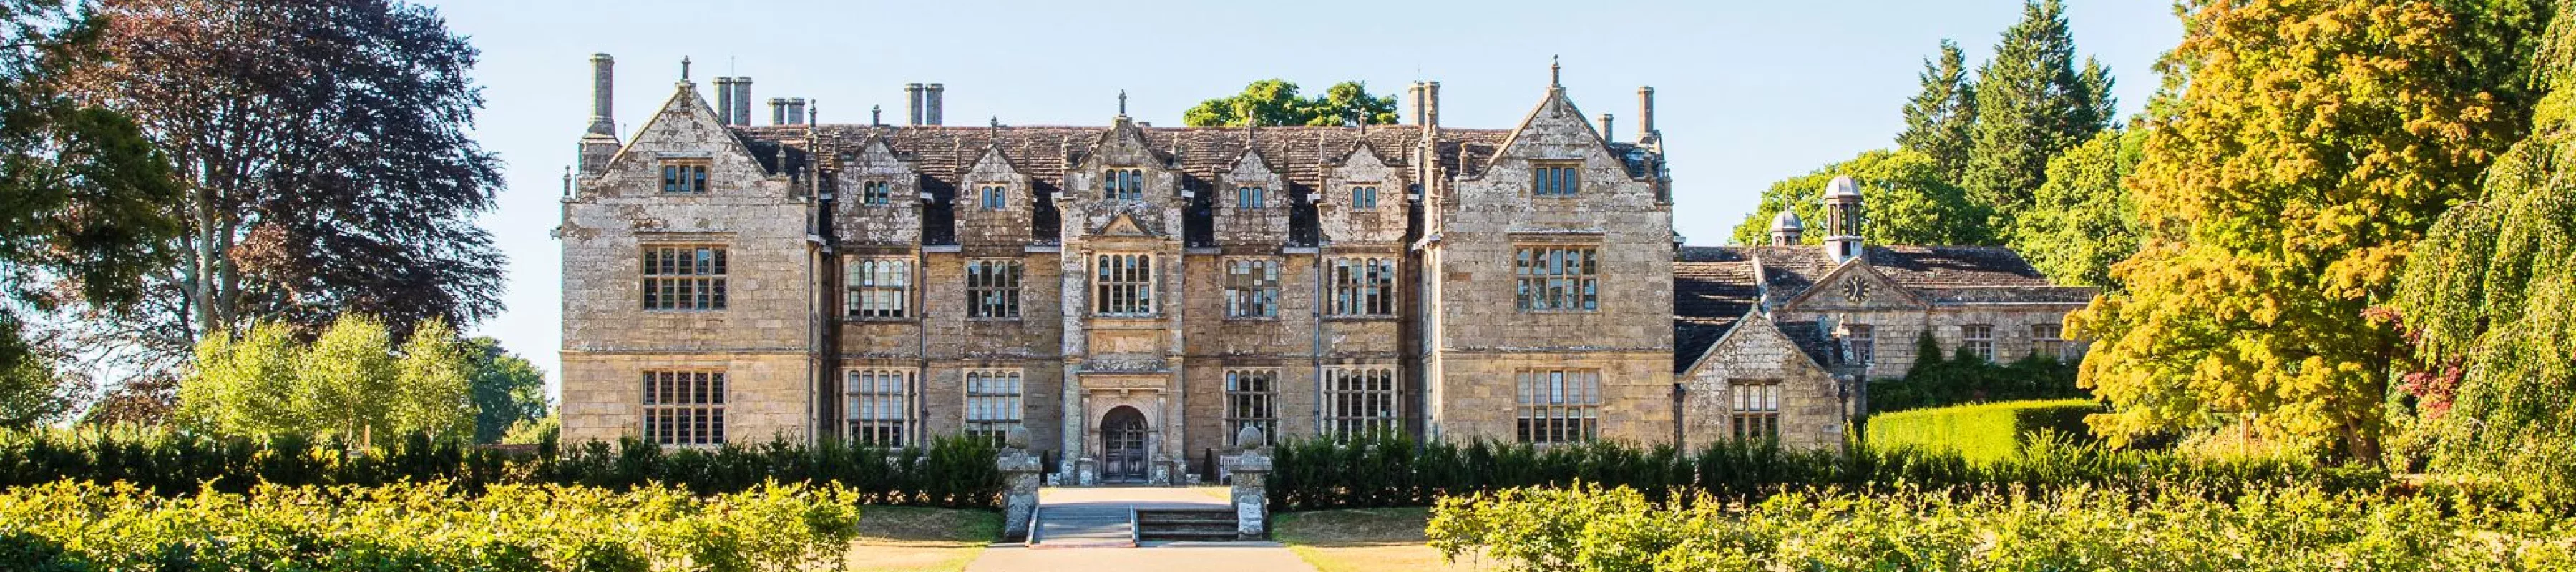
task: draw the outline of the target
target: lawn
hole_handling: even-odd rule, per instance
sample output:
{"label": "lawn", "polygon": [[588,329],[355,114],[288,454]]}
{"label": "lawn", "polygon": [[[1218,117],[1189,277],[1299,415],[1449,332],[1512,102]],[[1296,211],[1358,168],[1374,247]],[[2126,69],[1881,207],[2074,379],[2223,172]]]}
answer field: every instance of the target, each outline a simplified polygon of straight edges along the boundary
{"label": "lawn", "polygon": [[1301,558],[1323,572],[1357,572],[1423,570],[1445,570],[1466,571],[1479,569],[1473,559],[1455,563],[1445,562],[1437,551],[1428,546],[1424,531],[1429,518],[1428,507],[1404,507],[1307,511],[1279,514],[1272,519],[1272,538],[1287,545]]}
{"label": "lawn", "polygon": [[1002,521],[1000,513],[989,510],[953,509],[888,506],[867,506],[862,508],[858,530],[860,538],[854,542],[847,560],[851,570],[866,572],[953,572],[961,570],[981,554],[987,545],[999,538]]}

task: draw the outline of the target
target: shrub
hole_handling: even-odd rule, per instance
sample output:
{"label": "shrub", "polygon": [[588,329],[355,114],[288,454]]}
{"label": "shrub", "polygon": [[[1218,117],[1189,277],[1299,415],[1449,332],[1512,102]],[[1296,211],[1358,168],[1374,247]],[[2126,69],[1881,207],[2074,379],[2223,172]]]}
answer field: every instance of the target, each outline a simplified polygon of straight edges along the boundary
{"label": "shrub", "polygon": [[244,495],[207,490],[182,498],[164,498],[128,484],[104,485],[69,480],[0,491],[0,563],[56,570],[566,570],[640,571],[661,567],[722,571],[784,569],[838,561],[856,534],[859,496],[841,487],[765,483],[742,492],[701,498],[672,487],[643,487],[624,492],[551,485],[495,485],[478,495],[459,495],[449,483],[399,484],[380,487],[259,485]]}
{"label": "shrub", "polygon": [[2091,400],[2019,401],[1912,410],[1874,415],[1868,420],[1867,440],[1872,447],[1883,448],[1909,446],[1956,451],[1974,461],[1992,461],[2013,455],[2035,434],[2044,431],[2077,438],[2090,435],[2083,421],[2086,415],[2103,411],[2101,405]]}
{"label": "shrub", "polygon": [[445,481],[469,495],[499,484],[559,484],[622,490],[661,484],[704,495],[735,493],[775,482],[840,486],[858,492],[870,503],[983,508],[999,508],[1002,485],[994,446],[987,440],[952,438],[935,440],[929,447],[892,449],[847,442],[732,444],[711,448],[665,448],[641,441],[590,442],[560,452],[549,438],[531,455],[416,435],[374,449],[358,449],[336,439],[317,442],[293,434],[260,440],[128,428],[105,430],[0,432],[0,487],[39,485],[65,479],[132,484],[141,490],[167,496],[190,494],[206,489],[240,495],[263,483],[287,486],[378,485],[402,482]]}
{"label": "shrub", "polygon": [[1869,382],[1867,404],[1872,413],[2001,401],[2085,398],[2090,396],[2076,382],[2078,363],[2044,356],[2030,355],[2009,363],[1997,364],[1962,347],[1946,356],[1927,332],[1916,341],[1916,360],[1903,377],[1877,379]]}
{"label": "shrub", "polygon": [[2308,487],[2263,491],[2231,498],[2079,487],[2046,492],[1989,492],[1966,495],[1907,487],[1867,494],[1838,491],[1787,494],[1749,505],[1702,500],[1655,503],[1633,489],[1585,486],[1568,489],[1517,489],[1441,500],[1427,530],[1432,545],[1450,557],[1479,553],[1530,570],[1947,570],[1970,571],[2085,570],[2223,571],[2392,570],[2564,570],[2576,568],[2576,527],[2551,514],[2488,508],[2433,496],[2384,497],[2368,492],[2334,493]]}

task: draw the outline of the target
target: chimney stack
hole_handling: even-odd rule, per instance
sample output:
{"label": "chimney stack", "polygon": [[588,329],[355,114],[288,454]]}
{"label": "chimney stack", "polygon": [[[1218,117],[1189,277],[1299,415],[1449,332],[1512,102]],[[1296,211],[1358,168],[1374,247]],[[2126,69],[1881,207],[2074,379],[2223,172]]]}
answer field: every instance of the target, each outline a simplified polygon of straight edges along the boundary
{"label": "chimney stack", "polygon": [[1416,80],[1410,84],[1407,91],[1408,104],[1411,110],[1412,123],[1418,126],[1426,124],[1424,113],[1424,95],[1425,89],[1424,82]]}
{"label": "chimney stack", "polygon": [[733,87],[732,108],[725,112],[731,115],[733,125],[750,126],[753,122],[752,108],[753,102],[751,92],[752,78],[748,76],[739,76],[734,78]]}
{"label": "chimney stack", "polygon": [[1439,128],[1440,86],[1439,81],[1427,81],[1425,85],[1425,111],[1421,114],[1426,126],[1435,131]]}
{"label": "chimney stack", "polygon": [[612,118],[613,96],[613,57],[604,53],[596,53],[591,58],[594,84],[593,111],[589,133],[615,136],[616,128]]}
{"label": "chimney stack", "polygon": [[925,124],[934,126],[943,125],[943,107],[944,85],[939,83],[930,83],[925,85]]}
{"label": "chimney stack", "polygon": [[1654,89],[1650,86],[1639,87],[1638,93],[1640,110],[1639,115],[1639,126],[1640,130],[1638,140],[1640,144],[1646,144],[1652,141],[1659,140],[1654,123]]}
{"label": "chimney stack", "polygon": [[717,97],[714,107],[719,123],[725,125],[733,125],[732,106],[734,94],[733,87],[734,78],[726,76],[717,76],[713,81]]}
{"label": "chimney stack", "polygon": [[1612,114],[1606,113],[1601,113],[1598,118],[1600,135],[1605,143],[1615,139],[1613,127],[1614,123],[1614,118]]}
{"label": "chimney stack", "polygon": [[805,123],[807,102],[804,98],[789,98],[787,102],[787,124],[795,124],[800,125]]}
{"label": "chimney stack", "polygon": [[920,83],[908,83],[905,87],[907,95],[907,103],[908,107],[906,125],[917,126],[922,124],[924,118],[925,104],[924,98],[926,87]]}
{"label": "chimney stack", "polygon": [[787,110],[787,100],[784,98],[778,98],[772,97],[768,101],[772,111],[772,125],[788,125]]}

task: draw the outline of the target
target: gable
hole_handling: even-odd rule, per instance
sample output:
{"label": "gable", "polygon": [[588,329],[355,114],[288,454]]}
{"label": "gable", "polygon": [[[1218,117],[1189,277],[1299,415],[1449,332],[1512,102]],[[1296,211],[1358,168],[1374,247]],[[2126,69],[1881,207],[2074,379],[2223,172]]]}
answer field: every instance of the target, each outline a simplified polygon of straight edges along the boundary
{"label": "gable", "polygon": [[1855,259],[1829,273],[1779,307],[1777,311],[1856,311],[1906,309],[1929,309],[1930,304],[1908,288],[1903,287],[1865,261]]}
{"label": "gable", "polygon": [[[1557,159],[1584,159],[1588,163],[1601,164],[1616,163],[1617,159],[1610,150],[1605,138],[1559,88],[1551,88],[1546,98],[1527,115],[1496,150],[1496,155],[1489,163],[1500,163],[1516,159],[1538,158]],[[1624,173],[1625,163],[1619,163]]]}
{"label": "gable", "polygon": [[716,120],[716,111],[697,92],[694,83],[681,82],[675,92],[610,161],[604,172],[612,176],[620,174],[659,177],[656,163],[665,158],[705,158],[716,163],[719,170],[729,167],[748,167],[754,176],[766,177],[772,173],[751,154],[750,149],[725,126]]}
{"label": "gable", "polygon": [[1095,234],[1102,236],[1123,237],[1153,237],[1154,235],[1147,231],[1136,221],[1130,215],[1121,213],[1115,216]]}
{"label": "gable", "polygon": [[1020,175],[1019,171],[999,148],[988,146],[984,153],[970,166],[962,178],[973,181],[1016,181]]}
{"label": "gable", "polygon": [[1730,376],[1749,377],[1752,370],[1775,370],[1776,377],[1830,376],[1830,372],[1777,325],[1771,316],[1757,311],[1750,311],[1736,322],[1735,326],[1714,343],[1708,346],[1677,379],[1686,382],[1697,380],[1713,370],[1724,370]]}

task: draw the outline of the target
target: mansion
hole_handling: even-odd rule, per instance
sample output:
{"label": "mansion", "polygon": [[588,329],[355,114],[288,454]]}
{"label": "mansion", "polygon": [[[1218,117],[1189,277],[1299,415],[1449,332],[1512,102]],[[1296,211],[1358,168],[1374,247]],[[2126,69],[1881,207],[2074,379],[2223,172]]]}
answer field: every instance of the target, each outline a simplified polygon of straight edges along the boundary
{"label": "mansion", "polygon": [[1506,129],[1444,126],[1437,81],[1410,85],[1408,125],[1154,128],[1114,114],[1104,126],[945,126],[941,84],[911,84],[902,123],[817,124],[802,100],[769,99],[769,122],[754,125],[750,78],[715,77],[712,103],[684,71],[659,110],[625,135],[611,117],[612,59],[594,56],[594,113],[562,201],[562,425],[568,441],[637,438],[669,445],[835,438],[911,446],[944,436],[1024,436],[1066,484],[1179,482],[1250,434],[1272,439],[1394,430],[1431,438],[1559,443],[1604,439],[1695,444],[1758,437],[1809,447],[1837,444],[1869,378],[1902,375],[1919,334],[1998,359],[2072,351],[2057,325],[2093,291],[2053,285],[2007,248],[1863,245],[1860,190],[1845,179],[1821,191],[1828,215],[1814,245],[1794,215],[1775,219],[1771,246],[1684,247],[1673,229],[1674,191],[1655,126],[1653,88],[1639,88],[1633,138],[1620,141],[1607,114],[1590,121],[1553,80],[1524,118]]}

